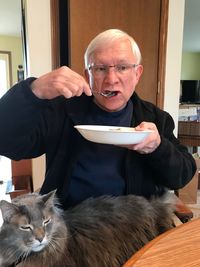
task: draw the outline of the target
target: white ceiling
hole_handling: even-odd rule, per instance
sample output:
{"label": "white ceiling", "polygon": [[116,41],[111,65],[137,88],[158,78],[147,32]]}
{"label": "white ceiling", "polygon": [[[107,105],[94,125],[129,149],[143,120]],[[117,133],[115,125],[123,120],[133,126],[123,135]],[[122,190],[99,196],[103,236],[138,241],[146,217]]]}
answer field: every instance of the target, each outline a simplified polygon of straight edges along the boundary
{"label": "white ceiling", "polygon": [[[193,52],[200,52],[200,0],[185,0],[185,20],[184,25],[183,48],[184,51]],[[21,0],[0,0],[0,35],[5,35],[20,36],[21,32]]]}

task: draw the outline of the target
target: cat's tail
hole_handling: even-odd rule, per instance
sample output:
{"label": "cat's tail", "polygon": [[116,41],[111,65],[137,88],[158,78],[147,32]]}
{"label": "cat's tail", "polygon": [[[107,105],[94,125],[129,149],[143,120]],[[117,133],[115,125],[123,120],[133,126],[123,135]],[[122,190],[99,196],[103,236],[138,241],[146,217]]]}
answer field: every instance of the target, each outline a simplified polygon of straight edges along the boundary
{"label": "cat's tail", "polygon": [[173,208],[175,212],[176,208],[176,206],[178,199],[174,192],[175,191],[170,190],[168,191],[166,191],[164,195],[160,197],[160,200],[162,203],[170,205],[171,207],[172,208]]}

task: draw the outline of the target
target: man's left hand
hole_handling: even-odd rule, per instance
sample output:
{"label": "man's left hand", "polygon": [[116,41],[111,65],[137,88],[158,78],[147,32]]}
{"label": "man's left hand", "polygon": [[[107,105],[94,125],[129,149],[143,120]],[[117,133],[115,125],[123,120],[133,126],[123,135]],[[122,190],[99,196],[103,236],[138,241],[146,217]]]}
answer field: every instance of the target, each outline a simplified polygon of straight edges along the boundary
{"label": "man's left hand", "polygon": [[160,145],[161,141],[161,139],[157,128],[155,124],[153,123],[147,122],[143,122],[136,127],[135,128],[136,131],[140,131],[151,130],[152,132],[141,142],[137,144],[131,145],[127,145],[122,147],[126,147],[129,149],[136,151],[141,154],[147,154],[151,153]]}

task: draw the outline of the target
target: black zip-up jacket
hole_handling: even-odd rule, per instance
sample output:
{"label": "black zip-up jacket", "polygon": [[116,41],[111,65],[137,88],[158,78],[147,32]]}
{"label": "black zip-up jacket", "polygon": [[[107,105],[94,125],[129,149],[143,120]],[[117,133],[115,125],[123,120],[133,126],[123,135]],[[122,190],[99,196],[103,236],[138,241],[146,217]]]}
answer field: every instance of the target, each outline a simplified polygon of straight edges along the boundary
{"label": "black zip-up jacket", "polygon": [[[77,124],[83,124],[87,115],[89,103],[93,98],[84,95],[67,100],[62,97],[59,97],[53,100],[42,100],[37,98],[32,92],[29,85],[35,78],[30,78],[17,84],[6,93],[0,100],[0,154],[15,160],[31,158],[37,157],[45,153],[46,155],[46,169],[45,180],[41,189],[41,193],[46,193],[56,188],[58,196],[65,207],[65,201],[69,187],[70,174],[76,159],[75,143],[78,132],[73,126]],[[161,195],[167,189],[179,189],[188,183],[193,176],[196,170],[196,165],[192,156],[173,134],[174,126],[173,118],[166,112],[161,110],[151,103],[141,100],[135,92],[131,99],[133,103],[133,112],[132,127],[136,126],[143,121],[153,122],[157,127],[161,137],[161,143],[157,149],[152,153],[148,154],[140,154],[128,149],[125,164],[126,194],[130,194],[142,195],[148,198],[154,195]]]}

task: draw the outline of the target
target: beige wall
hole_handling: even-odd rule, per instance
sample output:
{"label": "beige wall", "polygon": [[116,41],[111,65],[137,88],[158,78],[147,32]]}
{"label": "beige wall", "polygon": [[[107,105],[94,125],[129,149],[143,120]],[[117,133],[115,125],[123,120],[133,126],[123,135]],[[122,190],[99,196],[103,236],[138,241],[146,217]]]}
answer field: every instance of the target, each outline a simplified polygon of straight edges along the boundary
{"label": "beige wall", "polygon": [[176,129],[175,130],[175,134],[177,134],[178,118],[179,101],[180,87],[181,71],[182,49],[183,32],[184,20],[184,6],[185,0],[169,0],[169,13],[168,30],[167,47],[166,70],[165,87],[164,110],[168,111],[172,116],[175,122]]}
{"label": "beige wall", "polygon": [[[26,8],[26,20],[27,34],[28,56],[28,76],[33,76],[37,77],[47,72],[51,71],[52,67],[51,56],[51,26],[50,21],[51,23],[50,16],[50,0],[27,0],[25,10]],[[38,189],[41,185],[43,181],[44,177],[45,167],[45,157],[43,156],[36,159],[33,159],[32,163],[33,181],[34,190]]]}
{"label": "beige wall", "polygon": [[26,21],[27,33],[28,55],[29,60],[28,65],[29,71],[28,76],[39,76],[51,70],[52,65],[51,58],[51,35],[50,4],[50,0],[26,0]]}
{"label": "beige wall", "polygon": [[0,35],[0,51],[9,51],[11,52],[12,70],[12,77],[13,83],[14,85],[17,81],[17,71],[18,65],[23,65],[23,54],[21,37],[6,36]]}
{"label": "beige wall", "polygon": [[191,53],[187,52],[188,53],[184,52],[182,56],[182,61],[181,78],[183,80],[200,80],[200,53],[196,53],[192,52]]}

